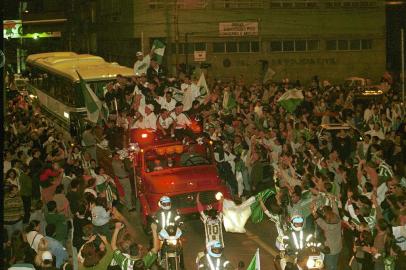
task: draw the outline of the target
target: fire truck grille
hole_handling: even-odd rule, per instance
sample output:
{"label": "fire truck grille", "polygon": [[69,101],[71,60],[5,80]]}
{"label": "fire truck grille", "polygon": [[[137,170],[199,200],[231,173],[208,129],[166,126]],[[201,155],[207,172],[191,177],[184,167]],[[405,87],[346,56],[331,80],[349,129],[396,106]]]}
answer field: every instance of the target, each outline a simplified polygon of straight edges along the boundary
{"label": "fire truck grille", "polygon": [[[196,207],[196,199],[198,192],[193,192],[195,193],[190,193],[182,194],[171,197],[172,203],[173,206],[179,209],[180,208],[189,208]],[[200,202],[204,205],[212,204],[212,203],[216,202],[215,196],[216,192],[217,191],[202,191],[204,192],[200,192]]]}

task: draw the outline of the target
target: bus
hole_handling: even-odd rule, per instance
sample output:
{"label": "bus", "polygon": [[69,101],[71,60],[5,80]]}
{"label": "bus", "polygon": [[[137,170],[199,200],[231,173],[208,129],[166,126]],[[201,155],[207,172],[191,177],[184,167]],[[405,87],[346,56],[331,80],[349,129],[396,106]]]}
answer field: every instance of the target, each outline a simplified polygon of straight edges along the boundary
{"label": "bus", "polygon": [[79,54],[72,52],[52,52],[48,53],[33,54],[28,56],[26,62],[31,75],[26,85],[29,93],[36,96],[43,112],[49,116],[65,129],[70,132],[73,137],[80,138],[87,114],[84,97],[80,85],[80,80],[78,74],[82,77],[99,98],[103,96],[105,87],[110,82],[115,81],[117,75],[121,75],[128,78],[133,75],[133,69],[114,63],[107,62],[101,57],[88,54]]}

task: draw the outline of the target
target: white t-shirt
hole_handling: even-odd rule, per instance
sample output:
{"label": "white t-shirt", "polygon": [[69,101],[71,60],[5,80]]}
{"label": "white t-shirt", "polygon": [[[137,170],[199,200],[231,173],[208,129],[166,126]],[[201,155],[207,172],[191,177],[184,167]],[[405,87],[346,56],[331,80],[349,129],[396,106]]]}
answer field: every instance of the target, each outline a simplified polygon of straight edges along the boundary
{"label": "white t-shirt", "polygon": [[182,87],[183,93],[183,97],[182,101],[183,105],[183,110],[186,111],[187,111],[192,108],[192,104],[195,99],[200,95],[199,88],[194,84],[189,85],[187,84],[182,84],[181,89]]}
{"label": "white t-shirt", "polygon": [[145,106],[145,97],[142,92],[138,87],[137,85],[136,85],[133,92],[134,96],[135,96],[134,99],[135,101],[136,96],[139,95],[141,96],[140,102],[140,106]]}
{"label": "white t-shirt", "polygon": [[40,241],[44,236],[39,233],[36,231],[30,231],[27,235],[27,242],[30,246],[31,248],[35,250],[35,252],[38,252],[38,245]]}
{"label": "white t-shirt", "polygon": [[131,128],[147,129],[151,129],[156,130],[156,124],[157,118],[155,114],[153,112],[148,115],[147,116],[144,112],[144,108],[143,107],[140,109],[140,113],[141,113],[143,117],[142,120],[139,120],[132,124]]}
{"label": "white t-shirt", "polygon": [[150,64],[150,57],[149,55],[145,55],[142,60],[137,60],[134,65],[134,73],[138,73],[140,75],[144,73],[146,74],[148,68]]}
{"label": "white t-shirt", "polygon": [[188,117],[183,113],[180,113],[178,116],[174,111],[171,115],[172,118],[176,120],[176,129],[184,129],[188,127],[191,123]]}
{"label": "white t-shirt", "polygon": [[158,116],[158,120],[159,124],[163,127],[161,128],[168,129],[174,121],[174,119],[170,116],[165,119],[164,120],[162,116]]}
{"label": "white t-shirt", "polygon": [[160,96],[156,98],[157,103],[161,106],[161,109],[165,109],[169,111],[170,112],[175,109],[176,104],[176,100],[172,98],[171,99],[168,103],[167,98],[163,97]]}

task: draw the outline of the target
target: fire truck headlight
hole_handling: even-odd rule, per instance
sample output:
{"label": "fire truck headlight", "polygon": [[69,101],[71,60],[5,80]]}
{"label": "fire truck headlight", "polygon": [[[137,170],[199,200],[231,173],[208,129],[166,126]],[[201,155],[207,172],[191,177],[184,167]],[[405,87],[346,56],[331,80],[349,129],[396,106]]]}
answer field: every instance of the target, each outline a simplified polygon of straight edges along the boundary
{"label": "fire truck headlight", "polygon": [[217,192],[215,196],[216,200],[222,200],[220,199],[224,196],[223,195],[221,192],[218,192],[218,194]]}
{"label": "fire truck headlight", "polygon": [[142,133],[141,136],[141,138],[146,139],[148,136],[148,134],[146,133]]}

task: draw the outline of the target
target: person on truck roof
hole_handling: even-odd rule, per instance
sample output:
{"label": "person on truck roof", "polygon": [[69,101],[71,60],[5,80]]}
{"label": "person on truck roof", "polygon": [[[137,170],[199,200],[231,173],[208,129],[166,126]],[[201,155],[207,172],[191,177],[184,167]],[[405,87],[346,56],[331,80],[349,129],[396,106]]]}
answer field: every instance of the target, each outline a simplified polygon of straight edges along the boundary
{"label": "person on truck roof", "polygon": [[169,111],[166,109],[161,109],[159,116],[158,116],[156,125],[157,127],[157,131],[162,133],[164,135],[162,136],[166,136],[174,134],[174,128],[173,130],[175,120],[170,115]]}
{"label": "person on truck roof", "polygon": [[186,136],[193,139],[196,137],[190,129],[191,124],[192,124],[190,120],[186,114],[184,113],[183,104],[179,101],[176,105],[175,109],[171,116],[175,121],[175,126],[174,133],[176,138],[181,140],[182,139]]}

